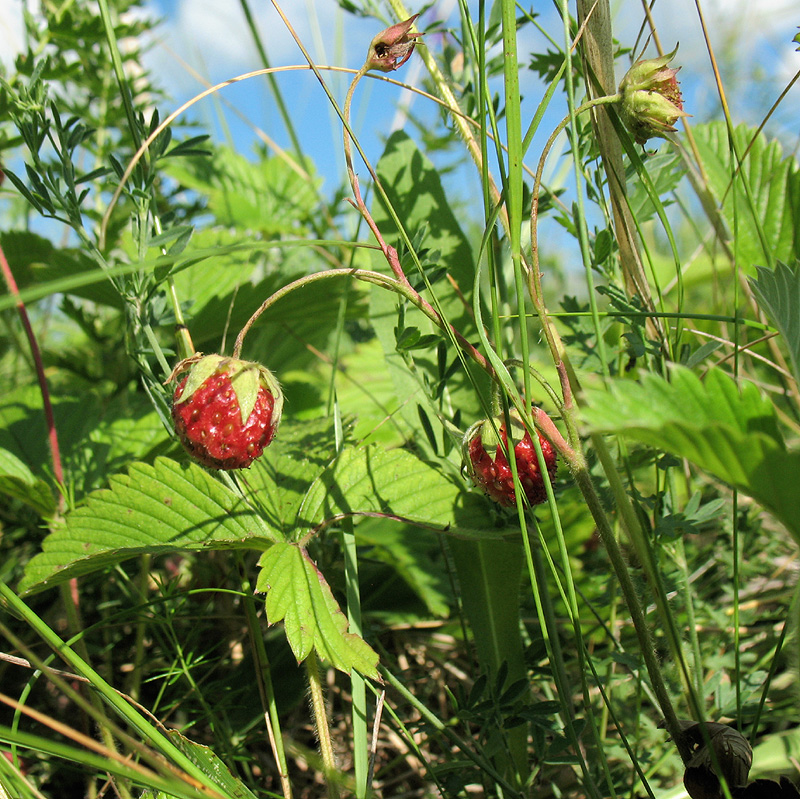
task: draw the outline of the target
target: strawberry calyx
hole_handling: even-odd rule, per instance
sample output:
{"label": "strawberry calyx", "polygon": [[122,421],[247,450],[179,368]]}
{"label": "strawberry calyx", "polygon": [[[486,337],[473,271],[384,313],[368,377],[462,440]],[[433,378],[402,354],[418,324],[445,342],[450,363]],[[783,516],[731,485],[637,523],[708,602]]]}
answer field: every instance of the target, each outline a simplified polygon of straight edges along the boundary
{"label": "strawberry calyx", "polygon": [[188,401],[207,380],[217,373],[226,373],[229,379],[239,406],[242,424],[246,423],[255,407],[259,391],[262,387],[273,395],[274,401],[272,413],[273,424],[276,428],[280,421],[283,405],[283,395],[278,382],[272,373],[262,365],[216,354],[204,356],[198,353],[182,361],[175,368],[170,376],[170,381],[186,369],[191,369],[180,393],[175,396],[174,404],[181,404]]}

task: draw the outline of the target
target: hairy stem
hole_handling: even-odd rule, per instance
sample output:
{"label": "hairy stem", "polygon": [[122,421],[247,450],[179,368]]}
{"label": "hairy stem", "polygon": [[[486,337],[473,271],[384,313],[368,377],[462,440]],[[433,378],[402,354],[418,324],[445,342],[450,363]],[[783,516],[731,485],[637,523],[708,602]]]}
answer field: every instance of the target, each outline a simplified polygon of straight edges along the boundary
{"label": "hairy stem", "polygon": [[324,774],[328,791],[328,799],[338,799],[339,795],[338,784],[336,780],[337,769],[334,756],[329,724],[327,715],[319,665],[316,652],[312,652],[304,661],[306,669],[313,715],[323,763]]}
{"label": "hairy stem", "polygon": [[284,799],[292,799],[292,788],[288,773],[288,769],[281,731],[280,723],[271,676],[269,661],[253,598],[253,589],[248,578],[241,553],[237,553],[237,564],[242,582],[243,600],[256,671],[256,680],[262,705],[265,711],[264,717],[270,744],[279,774]]}

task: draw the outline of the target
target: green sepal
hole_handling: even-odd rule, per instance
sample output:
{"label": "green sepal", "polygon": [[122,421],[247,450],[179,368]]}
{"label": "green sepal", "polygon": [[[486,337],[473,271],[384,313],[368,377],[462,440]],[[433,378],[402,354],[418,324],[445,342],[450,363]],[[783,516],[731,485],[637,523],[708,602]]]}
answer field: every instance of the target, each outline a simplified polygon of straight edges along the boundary
{"label": "green sepal", "polygon": [[247,422],[255,406],[261,386],[258,364],[233,361],[227,368],[227,371],[240,408],[241,419],[243,425]]}
{"label": "green sepal", "polygon": [[[204,382],[214,374],[227,359],[220,355],[209,355],[196,360],[192,366],[186,381],[180,394],[175,400],[175,405],[187,401],[200,387]],[[181,364],[176,368],[176,372],[180,370]],[[187,364],[193,359],[187,359]]]}
{"label": "green sepal", "polygon": [[238,402],[243,426],[247,421],[255,407],[259,391],[262,386],[272,394],[274,402],[271,420],[272,427],[278,427],[282,413],[283,397],[279,383],[271,372],[260,364],[214,354],[200,357],[193,356],[177,366],[173,374],[177,374],[184,368],[191,365],[188,377],[180,395],[175,399],[176,404],[185,402],[210,378],[217,373],[227,374]]}

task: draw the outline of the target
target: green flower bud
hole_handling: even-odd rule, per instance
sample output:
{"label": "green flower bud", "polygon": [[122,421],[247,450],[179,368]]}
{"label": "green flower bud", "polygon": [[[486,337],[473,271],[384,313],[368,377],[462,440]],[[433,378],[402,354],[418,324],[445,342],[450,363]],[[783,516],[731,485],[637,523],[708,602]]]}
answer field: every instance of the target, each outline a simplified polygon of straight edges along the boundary
{"label": "green flower bud", "polygon": [[674,124],[679,118],[689,116],[683,109],[682,97],[676,75],[678,70],[666,66],[674,57],[677,51],[677,47],[672,52],[659,58],[639,61],[627,72],[620,84],[619,89],[621,97],[620,113],[624,123],[637,143],[643,144],[652,137],[665,137],[666,133],[676,131]]}

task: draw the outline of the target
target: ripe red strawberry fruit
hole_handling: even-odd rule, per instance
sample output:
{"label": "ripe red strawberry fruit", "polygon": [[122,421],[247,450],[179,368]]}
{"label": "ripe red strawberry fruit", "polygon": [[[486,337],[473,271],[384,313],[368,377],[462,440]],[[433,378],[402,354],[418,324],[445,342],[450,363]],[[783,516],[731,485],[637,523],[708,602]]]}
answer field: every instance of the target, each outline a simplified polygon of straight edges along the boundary
{"label": "ripe red strawberry fruit", "polygon": [[185,449],[198,461],[209,468],[229,470],[249,467],[273,439],[281,417],[283,398],[278,382],[266,368],[258,364],[217,355],[194,356],[179,364],[173,375],[189,367],[189,373],[178,385],[174,392],[172,414],[176,432]]}
{"label": "ripe red strawberry fruit", "polygon": [[[501,416],[493,426],[490,420],[482,420],[471,426],[463,439],[462,450],[465,464],[472,480],[493,500],[504,507],[517,504],[512,471],[506,455],[507,445],[507,435],[504,422]],[[533,506],[546,501],[546,491],[534,443],[516,413],[512,410],[511,419],[516,443],[514,451],[518,476],[529,504]],[[547,469],[551,479],[555,476],[557,455],[551,443],[537,433]]]}

